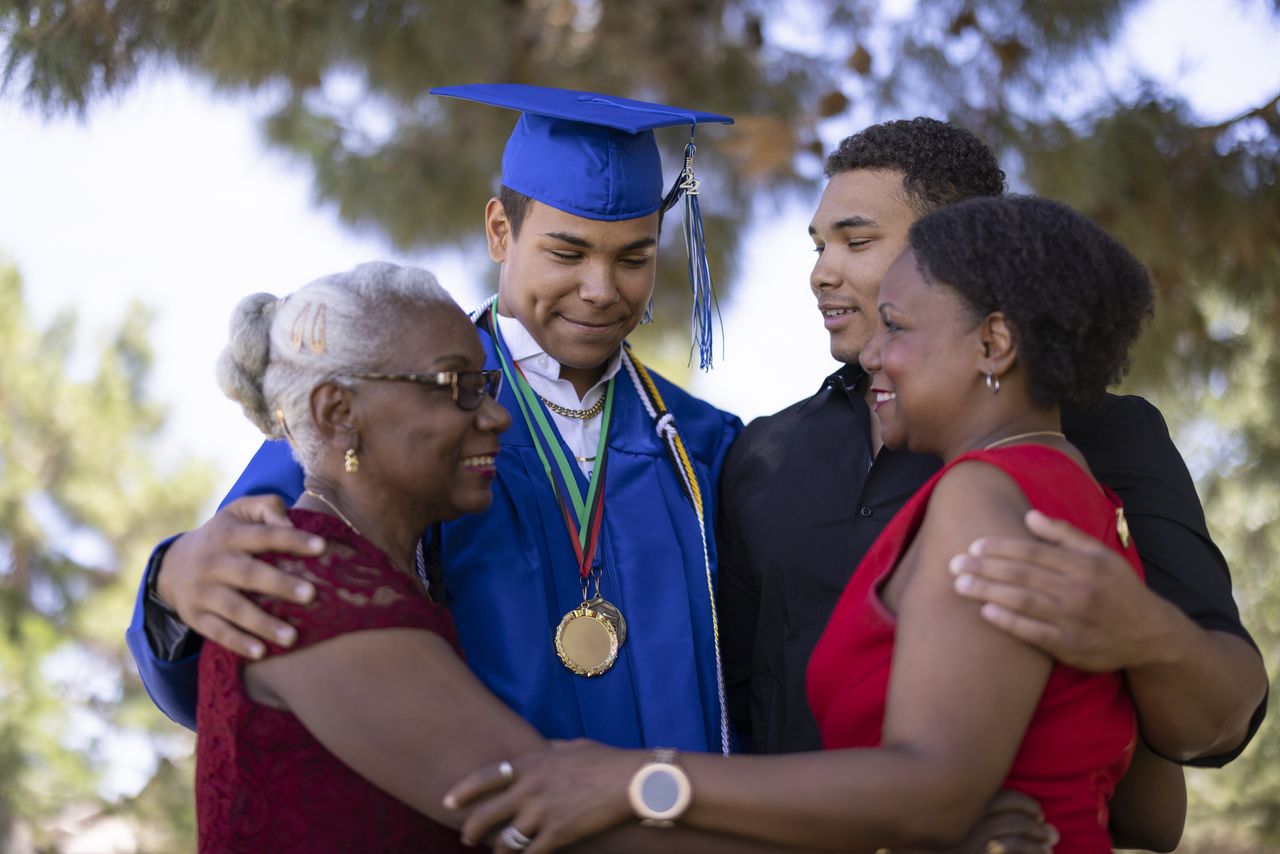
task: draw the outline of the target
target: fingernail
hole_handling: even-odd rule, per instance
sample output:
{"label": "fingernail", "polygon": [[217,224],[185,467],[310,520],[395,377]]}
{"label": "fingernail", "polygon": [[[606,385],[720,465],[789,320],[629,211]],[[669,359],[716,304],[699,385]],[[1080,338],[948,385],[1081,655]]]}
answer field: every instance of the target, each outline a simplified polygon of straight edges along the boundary
{"label": "fingernail", "polygon": [[982,617],[990,621],[994,621],[1000,616],[1000,610],[998,606],[988,602],[981,607],[980,612]]}
{"label": "fingernail", "polygon": [[248,653],[250,658],[255,659],[259,659],[264,655],[265,651],[264,647],[258,643],[253,643],[249,645]]}
{"label": "fingernail", "polygon": [[950,560],[948,567],[949,571],[954,575],[958,575],[963,571],[968,559],[968,555],[957,555]]}
{"label": "fingernail", "polygon": [[443,800],[443,806],[448,809],[455,809],[457,805],[456,798],[451,794],[447,794]]}
{"label": "fingernail", "polygon": [[290,646],[296,641],[296,630],[291,627],[286,627],[276,630],[276,638],[280,646]]}
{"label": "fingernail", "polygon": [[309,548],[316,552],[323,551],[325,544],[325,540],[322,538],[313,536],[309,539],[308,544]]}
{"label": "fingernail", "polygon": [[954,582],[954,587],[957,591],[964,592],[970,592],[974,587],[974,578],[970,575],[959,575]]}
{"label": "fingernail", "polygon": [[969,550],[969,554],[976,556],[980,556],[985,548],[986,540],[984,539],[979,539],[970,544]]}
{"label": "fingernail", "polygon": [[314,594],[314,586],[308,583],[301,583],[296,586],[294,591],[297,598],[304,604],[310,602]]}
{"label": "fingernail", "polygon": [[471,839],[466,836],[461,836],[461,842],[464,846],[471,847],[475,844]]}

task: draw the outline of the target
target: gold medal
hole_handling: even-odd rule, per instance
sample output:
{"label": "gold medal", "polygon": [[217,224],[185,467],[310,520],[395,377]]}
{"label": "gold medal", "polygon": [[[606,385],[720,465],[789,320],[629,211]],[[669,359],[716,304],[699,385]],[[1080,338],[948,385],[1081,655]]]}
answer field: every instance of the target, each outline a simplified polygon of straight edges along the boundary
{"label": "gold medal", "polygon": [[626,622],[617,607],[597,595],[565,615],[560,622],[555,632],[555,647],[559,658],[570,671],[585,677],[593,677],[607,672],[615,663],[619,649],[626,639]]}

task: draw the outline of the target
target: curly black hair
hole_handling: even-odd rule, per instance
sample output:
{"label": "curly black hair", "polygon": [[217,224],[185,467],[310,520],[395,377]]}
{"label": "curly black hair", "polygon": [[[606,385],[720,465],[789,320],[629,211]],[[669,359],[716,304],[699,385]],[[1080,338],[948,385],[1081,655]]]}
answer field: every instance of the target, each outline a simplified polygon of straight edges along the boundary
{"label": "curly black hair", "polygon": [[1002,195],[1005,188],[1005,176],[991,150],[969,131],[949,123],[926,117],[919,117],[909,120],[896,120],[872,126],[844,139],[826,161],[825,170],[827,177],[858,169],[889,169],[901,172],[908,202],[917,213],[922,215],[942,206],[971,198]]}
{"label": "curly black hair", "polygon": [[972,199],[936,210],[912,225],[908,240],[925,281],[953,289],[969,307],[976,321],[1001,311],[1011,325],[1020,360],[1028,376],[1033,400],[1039,406],[1087,407],[1100,401],[1108,386],[1118,382],[1128,369],[1130,349],[1153,310],[1153,290],[1145,267],[1112,236],[1065,204],[1031,196]]}

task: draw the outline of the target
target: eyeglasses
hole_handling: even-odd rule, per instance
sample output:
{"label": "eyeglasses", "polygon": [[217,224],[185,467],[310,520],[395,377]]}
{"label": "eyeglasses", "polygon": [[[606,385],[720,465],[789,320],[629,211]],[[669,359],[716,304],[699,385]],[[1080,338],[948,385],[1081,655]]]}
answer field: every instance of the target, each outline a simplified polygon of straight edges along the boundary
{"label": "eyeglasses", "polygon": [[394,381],[409,382],[434,387],[451,389],[453,401],[463,410],[472,411],[478,408],[486,395],[496,400],[501,390],[503,377],[501,370],[482,370],[478,371],[447,371],[431,373],[394,373],[360,372],[345,374],[347,378],[377,381]]}

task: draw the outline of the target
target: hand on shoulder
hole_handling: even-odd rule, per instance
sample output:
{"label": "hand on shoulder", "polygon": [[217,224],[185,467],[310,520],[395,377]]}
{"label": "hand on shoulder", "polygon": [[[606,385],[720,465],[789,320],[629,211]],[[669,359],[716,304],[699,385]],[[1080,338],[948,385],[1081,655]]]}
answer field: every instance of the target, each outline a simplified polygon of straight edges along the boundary
{"label": "hand on shoulder", "polygon": [[252,557],[260,552],[277,551],[312,556],[324,551],[324,540],[292,526],[281,497],[273,495],[243,497],[227,504],[201,527],[183,535],[171,544],[160,567],[156,582],[156,592],[192,630],[246,657],[256,659],[265,653],[261,638],[271,638],[283,647],[293,644],[297,633],[287,623],[271,618],[248,599],[245,593],[260,593],[303,604],[314,596],[313,586]]}

